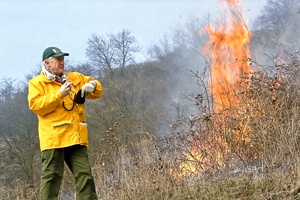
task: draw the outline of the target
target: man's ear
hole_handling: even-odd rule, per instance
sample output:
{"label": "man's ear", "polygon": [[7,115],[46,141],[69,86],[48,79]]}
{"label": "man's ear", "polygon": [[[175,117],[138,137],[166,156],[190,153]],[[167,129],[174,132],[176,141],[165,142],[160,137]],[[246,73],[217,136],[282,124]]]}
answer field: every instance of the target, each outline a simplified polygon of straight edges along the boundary
{"label": "man's ear", "polygon": [[44,65],[47,66],[49,65],[49,60],[47,59],[45,60],[44,61]]}

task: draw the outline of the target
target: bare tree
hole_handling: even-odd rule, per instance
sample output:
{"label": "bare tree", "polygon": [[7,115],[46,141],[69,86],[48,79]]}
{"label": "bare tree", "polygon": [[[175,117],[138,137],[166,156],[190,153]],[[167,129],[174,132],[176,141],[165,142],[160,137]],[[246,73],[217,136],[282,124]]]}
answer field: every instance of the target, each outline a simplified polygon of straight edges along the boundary
{"label": "bare tree", "polygon": [[139,51],[139,47],[138,46],[137,41],[134,36],[132,36],[129,30],[124,30],[115,35],[110,35],[110,37],[111,43],[116,51],[115,64],[119,67],[124,67],[127,65],[136,63],[135,62],[134,57],[134,53],[138,52]]}
{"label": "bare tree", "polygon": [[277,54],[287,50],[290,51],[294,51],[298,50],[300,42],[299,38],[300,30],[299,22],[300,18],[300,11],[299,13],[300,5],[299,0],[269,0],[263,10],[261,15],[257,19],[255,22],[255,25],[253,33],[253,38],[251,42],[253,47],[252,52],[256,52],[262,49],[264,53],[273,53]]}
{"label": "bare tree", "polygon": [[90,60],[93,66],[94,66],[99,70],[101,74],[112,70],[114,64],[113,60],[115,51],[109,40],[108,40],[102,36],[98,36],[94,33],[88,41],[88,47],[86,50],[86,54],[87,56]]}
{"label": "bare tree", "polygon": [[14,82],[17,80],[10,78],[5,78],[5,77],[1,79],[0,94],[0,99],[3,101],[8,101],[13,98],[13,95],[15,91],[14,86]]}
{"label": "bare tree", "polygon": [[1,102],[0,107],[1,112],[0,123],[0,127],[1,157],[0,161],[1,165],[0,170],[5,171],[1,177],[2,182],[9,184],[5,186],[11,186],[12,180],[21,180],[26,186],[35,187],[35,167],[38,149],[37,128],[37,118],[29,109],[27,103],[27,93],[26,90],[15,93],[15,96],[8,101]]}
{"label": "bare tree", "polygon": [[159,40],[159,44],[154,45],[148,49],[148,56],[149,54],[151,58],[156,59],[160,59],[166,55],[172,52],[173,48],[173,47],[169,39],[168,40],[169,36],[168,34],[164,34],[162,38]]}
{"label": "bare tree", "polygon": [[[67,66],[68,70],[72,71],[76,71],[89,76],[94,75],[95,70],[93,66],[91,66],[91,64],[87,62],[82,62],[84,63],[80,63],[73,65],[71,65]],[[95,78],[97,78],[96,76]]]}
{"label": "bare tree", "polygon": [[86,50],[87,57],[89,58],[93,66],[100,71],[101,75],[112,74],[112,68],[123,67],[134,63],[134,53],[138,52],[139,50],[138,44],[134,36],[131,35],[130,31],[124,30],[115,35],[111,34],[106,36],[99,36],[95,34],[91,36],[91,37],[88,41],[88,47]]}
{"label": "bare tree", "polygon": [[200,51],[205,41],[207,41],[206,37],[208,37],[207,35],[200,32],[210,21],[210,17],[209,15],[202,20],[200,20],[197,18],[190,18],[188,22],[182,26],[178,25],[169,32],[164,34],[158,43],[149,48],[148,53],[152,59],[162,59],[168,55],[173,53],[177,51],[180,51],[184,49],[191,49],[196,52]]}

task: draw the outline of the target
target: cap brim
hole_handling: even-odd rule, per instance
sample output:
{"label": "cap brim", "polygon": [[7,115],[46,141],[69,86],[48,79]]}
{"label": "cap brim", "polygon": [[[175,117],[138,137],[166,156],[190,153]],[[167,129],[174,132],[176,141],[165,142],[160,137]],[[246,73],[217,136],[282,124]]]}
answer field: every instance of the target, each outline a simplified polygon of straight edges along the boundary
{"label": "cap brim", "polygon": [[65,56],[69,56],[69,53],[68,53],[61,52],[57,53],[51,56],[52,57],[58,57]]}

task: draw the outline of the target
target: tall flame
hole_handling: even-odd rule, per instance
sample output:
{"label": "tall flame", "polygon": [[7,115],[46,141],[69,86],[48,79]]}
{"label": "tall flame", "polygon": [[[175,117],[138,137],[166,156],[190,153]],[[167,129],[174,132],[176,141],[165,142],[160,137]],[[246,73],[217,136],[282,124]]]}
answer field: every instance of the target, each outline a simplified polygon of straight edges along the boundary
{"label": "tall flame", "polygon": [[[252,72],[252,70],[248,61],[250,57],[249,43],[251,38],[251,34],[248,30],[242,16],[237,9],[239,5],[239,1],[235,0],[221,0],[222,5],[225,6],[226,11],[225,22],[218,24],[218,27],[208,26],[205,29],[209,36],[209,40],[203,50],[209,55],[211,63],[210,82],[210,91],[213,97],[214,103],[214,112],[219,112],[224,113],[221,117],[220,123],[227,120],[226,112],[227,108],[238,107],[239,103],[236,92],[248,86],[241,78],[243,74]],[[185,157],[185,161],[181,162],[179,166],[179,172],[175,176],[184,177],[196,173],[201,173],[210,169],[218,169],[223,168],[228,165],[227,161],[232,149],[228,142],[225,143],[227,131],[223,132],[227,127],[218,124],[223,130],[217,130],[217,128],[203,141],[194,141],[188,153],[184,153]],[[243,124],[239,124],[239,131],[230,130],[232,134],[238,135],[231,138],[231,143],[244,143],[250,140],[247,134],[248,127]]]}
{"label": "tall flame", "polygon": [[211,72],[211,92],[216,103],[215,108],[215,112],[225,107],[235,106],[231,104],[238,104],[238,100],[233,97],[236,95],[230,95],[237,89],[232,86],[239,81],[241,75],[252,71],[248,62],[247,62],[250,57],[250,51],[248,46],[251,38],[251,34],[248,30],[244,22],[242,17],[236,8],[239,4],[239,1],[233,0],[221,0],[222,4],[226,6],[227,5],[229,11],[226,17],[226,23],[219,25],[218,29],[210,25],[205,29],[209,35],[210,39],[204,50],[210,55],[212,67]]}

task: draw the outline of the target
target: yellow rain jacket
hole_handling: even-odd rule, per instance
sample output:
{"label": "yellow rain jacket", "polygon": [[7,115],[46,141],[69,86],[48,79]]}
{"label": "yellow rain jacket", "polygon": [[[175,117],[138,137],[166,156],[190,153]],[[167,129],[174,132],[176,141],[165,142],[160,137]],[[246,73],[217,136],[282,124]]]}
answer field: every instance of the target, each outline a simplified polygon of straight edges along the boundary
{"label": "yellow rain jacket", "polygon": [[70,95],[63,97],[60,91],[61,83],[47,79],[43,73],[35,77],[29,81],[28,92],[28,100],[29,108],[38,116],[39,124],[39,138],[41,151],[48,149],[67,147],[78,144],[88,146],[88,132],[86,120],[86,116],[84,104],[77,104],[73,102],[74,96],[81,87],[86,83],[94,79],[97,85],[94,91],[87,96],[87,98],[92,99],[99,98],[102,94],[102,86],[100,82],[89,76],[85,76],[77,72],[67,72],[67,80],[72,82],[72,90]]}

